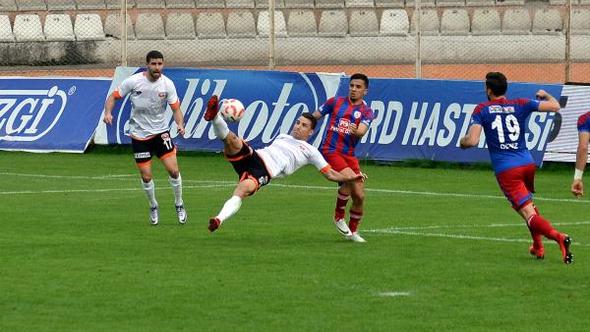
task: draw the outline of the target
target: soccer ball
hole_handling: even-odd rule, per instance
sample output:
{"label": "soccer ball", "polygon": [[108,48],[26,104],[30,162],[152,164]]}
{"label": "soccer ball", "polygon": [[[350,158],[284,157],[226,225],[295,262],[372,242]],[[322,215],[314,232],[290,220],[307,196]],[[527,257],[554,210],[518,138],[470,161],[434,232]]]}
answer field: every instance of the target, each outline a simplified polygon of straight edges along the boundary
{"label": "soccer ball", "polygon": [[225,99],[222,100],[219,112],[223,117],[226,121],[231,122],[239,121],[243,116],[245,110],[243,104],[239,100],[235,99]]}

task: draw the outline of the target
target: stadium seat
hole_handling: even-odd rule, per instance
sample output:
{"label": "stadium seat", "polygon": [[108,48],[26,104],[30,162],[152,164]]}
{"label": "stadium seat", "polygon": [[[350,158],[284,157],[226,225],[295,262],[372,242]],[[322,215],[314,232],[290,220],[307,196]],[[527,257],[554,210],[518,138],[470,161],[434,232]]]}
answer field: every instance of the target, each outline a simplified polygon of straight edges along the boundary
{"label": "stadium seat", "polygon": [[[258,17],[257,23],[257,27],[258,35],[262,37],[268,37],[270,33],[270,22],[269,11],[260,11]],[[275,35],[278,37],[286,37],[287,35],[286,22],[283,13],[280,11],[275,11],[274,19],[275,21],[274,27],[275,29]]]}
{"label": "stadium seat", "polygon": [[[555,5],[565,5],[567,2],[567,0],[549,0],[549,4],[554,6]],[[577,4],[578,1],[576,0],[572,0],[572,5]]]}
{"label": "stadium seat", "polygon": [[13,34],[11,25],[9,17],[6,15],[0,15],[0,42],[13,42],[14,40],[14,34]]}
{"label": "stadium seat", "polygon": [[404,1],[405,0],[375,0],[375,7],[380,8],[402,8],[405,6]]}
{"label": "stadium seat", "polygon": [[496,5],[517,6],[524,6],[525,2],[525,0],[496,0]]}
{"label": "stadium seat", "polygon": [[225,0],[226,6],[226,8],[255,8],[255,4],[254,0]]}
{"label": "stadium seat", "polygon": [[351,11],[349,25],[349,32],[350,36],[377,36],[379,33],[379,26],[377,16],[375,11],[371,9],[365,10],[355,10]]}
{"label": "stadium seat", "polygon": [[166,19],[166,24],[165,28],[167,39],[195,39],[196,37],[194,20],[192,14],[189,12],[169,12]]}
{"label": "stadium seat", "polygon": [[[47,9],[46,4],[44,0],[16,0],[16,4],[18,8],[18,11],[34,11],[45,10]],[[17,39],[18,41],[18,36]]]}
{"label": "stadium seat", "polygon": [[226,34],[225,25],[223,15],[219,12],[200,12],[197,17],[196,22],[196,31],[198,38],[206,39],[211,38],[225,38]]}
{"label": "stadium seat", "polygon": [[406,36],[409,31],[409,19],[406,10],[402,9],[387,9],[382,12],[380,27],[380,35],[387,36]]}
{"label": "stadium seat", "polygon": [[73,28],[70,16],[66,14],[48,14],[45,19],[44,29],[44,33],[47,41],[71,41],[75,40],[75,36],[73,30]]}
{"label": "stadium seat", "polygon": [[531,22],[529,14],[527,9],[519,8],[508,8],[504,13],[502,24],[502,34],[529,34],[531,29]]}
{"label": "stadium seat", "polygon": [[308,36],[317,36],[317,25],[315,17],[313,11],[309,10],[298,10],[296,11],[290,11],[287,22],[287,29],[289,37]]}
{"label": "stadium seat", "polygon": [[532,27],[532,34],[561,34],[563,30],[563,25],[560,13],[558,9],[544,8],[546,9],[538,9],[535,13],[533,20]]}
{"label": "stadium seat", "polygon": [[136,6],[136,8],[143,9],[147,9],[151,8],[156,9],[160,9],[165,8],[166,5],[164,0],[135,0]]}
{"label": "stadium seat", "polygon": [[44,41],[45,37],[43,33],[40,17],[36,14],[17,14],[14,21],[13,31],[16,41]]}
{"label": "stadium seat", "polygon": [[82,10],[103,9],[107,8],[106,7],[105,2],[104,0],[76,0],[78,10]]}
{"label": "stadium seat", "polygon": [[166,7],[175,9],[180,8],[195,8],[195,1],[193,0],[170,0],[166,1]]}
{"label": "stadium seat", "polygon": [[[121,17],[119,13],[111,13],[106,16],[104,26],[104,30],[106,37],[113,37],[119,39],[121,38]],[[127,16],[127,39],[135,39],[135,34],[132,22],[128,13]]]}
{"label": "stadium seat", "polygon": [[17,11],[17,7],[15,1],[13,0],[0,0],[0,12]]}
{"label": "stadium seat", "polygon": [[135,32],[137,40],[154,40],[165,39],[165,33],[163,20],[161,16],[158,12],[146,12],[138,14],[135,25]]}
{"label": "stadium seat", "polygon": [[456,7],[465,6],[465,0],[436,0],[436,6],[441,7]]}
{"label": "stadium seat", "polygon": [[[285,8],[314,8],[314,0],[284,0]],[[268,7],[268,0],[267,2],[267,9]]]}
{"label": "stadium seat", "polygon": [[[265,8],[269,8],[269,4],[268,0],[255,0],[255,4],[256,8],[260,8],[264,9]],[[275,0],[275,8],[284,8],[285,6],[283,2],[283,0]],[[314,0],[309,0],[312,1]]]}
{"label": "stadium seat", "polygon": [[[422,0],[421,3],[421,7],[435,7],[435,0]],[[412,8],[412,10],[415,6],[415,1],[413,0],[406,0],[406,7]]]}
{"label": "stadium seat", "polygon": [[76,4],[74,0],[45,0],[47,5],[47,9],[51,11],[52,10],[76,10]]}
{"label": "stadium seat", "polygon": [[75,19],[74,28],[74,32],[77,40],[105,40],[105,35],[100,16],[97,14],[77,14]]}
{"label": "stadium seat", "polygon": [[199,8],[225,8],[225,1],[223,0],[195,0],[196,2],[196,7]]}
{"label": "stadium seat", "polygon": [[315,0],[316,9],[317,8],[327,8],[331,9],[340,8],[344,8],[344,0]]}
{"label": "stadium seat", "polygon": [[373,0],[345,0],[345,7],[348,8],[371,8],[375,6],[375,5]]}
{"label": "stadium seat", "polygon": [[466,0],[466,6],[484,7],[487,6],[494,6],[495,4],[495,0]]}
{"label": "stadium seat", "polygon": [[348,24],[345,10],[324,10],[321,14],[319,24],[318,33],[320,36],[335,37],[345,37],[348,32]]}
{"label": "stadium seat", "polygon": [[252,12],[248,11],[232,11],[228,14],[226,27],[227,33],[228,38],[252,38],[256,36],[256,24]]}
{"label": "stadium seat", "polygon": [[441,17],[441,35],[468,35],[470,31],[470,23],[469,16],[467,10],[459,8],[450,8],[444,10]]}
{"label": "stadium seat", "polygon": [[[119,0],[105,0],[105,2],[107,9],[120,9],[121,7],[121,1]],[[135,7],[135,0],[126,0],[127,2],[127,9]]]}
{"label": "stadium seat", "polygon": [[576,9],[572,11],[571,22],[571,30],[573,34],[590,34],[590,10],[586,9]]}
{"label": "stadium seat", "polygon": [[492,35],[501,34],[501,23],[500,16],[498,12],[495,8],[478,8],[474,10],[472,23],[471,27],[473,35]]}
{"label": "stadium seat", "polygon": [[[422,33],[424,35],[438,35],[440,28],[440,24],[438,15],[436,9],[422,9],[422,15],[420,24]],[[417,15],[413,15],[411,22],[411,32],[414,33],[416,28]]]}

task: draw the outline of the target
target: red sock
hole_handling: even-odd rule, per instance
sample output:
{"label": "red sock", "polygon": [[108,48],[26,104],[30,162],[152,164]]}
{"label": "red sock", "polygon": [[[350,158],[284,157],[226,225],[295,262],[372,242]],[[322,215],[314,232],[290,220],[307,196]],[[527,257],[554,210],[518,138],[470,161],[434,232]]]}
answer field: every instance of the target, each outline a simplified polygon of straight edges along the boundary
{"label": "red sock", "polygon": [[359,224],[363,214],[363,210],[350,210],[350,215],[349,228],[353,233],[357,231],[358,227]]}
{"label": "red sock", "polygon": [[530,230],[536,234],[540,235],[544,235],[546,237],[555,241],[559,241],[560,233],[556,230],[555,230],[547,220],[538,214],[533,216],[528,220],[528,224],[530,228]]}
{"label": "red sock", "polygon": [[335,209],[334,216],[334,220],[337,221],[345,218],[345,209],[348,201],[351,195],[347,195],[343,194],[339,191],[338,191]]}

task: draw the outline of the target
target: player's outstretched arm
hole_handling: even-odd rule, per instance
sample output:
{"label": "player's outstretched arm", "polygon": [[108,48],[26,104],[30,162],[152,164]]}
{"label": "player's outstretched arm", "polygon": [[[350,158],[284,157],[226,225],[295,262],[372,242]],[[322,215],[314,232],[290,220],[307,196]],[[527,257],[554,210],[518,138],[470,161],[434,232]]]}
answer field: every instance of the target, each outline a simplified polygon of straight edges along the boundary
{"label": "player's outstretched arm", "polygon": [[320,119],[322,116],[321,112],[316,110],[316,111],[313,112],[312,115],[315,119]]}
{"label": "player's outstretched arm", "polygon": [[348,172],[338,172],[330,168],[330,169],[323,173],[324,176],[329,180],[335,182],[348,182],[360,180],[363,181],[367,178],[367,175],[363,173],[357,174],[352,171]]}
{"label": "player's outstretched arm", "polygon": [[478,145],[481,134],[482,126],[478,124],[473,124],[469,129],[466,135],[460,139],[460,148],[465,149]]}
{"label": "player's outstretched arm", "polygon": [[574,179],[571,186],[571,192],[577,197],[583,196],[583,187],[582,176],[587,162],[588,148],[588,143],[590,139],[590,132],[582,131],[578,133],[579,139],[576,157],[575,171],[574,175]]}
{"label": "player's outstretched arm", "polygon": [[559,101],[547,92],[544,90],[538,90],[536,94],[536,98],[540,100],[541,100],[538,110],[544,112],[557,112],[560,110],[560,106]]}

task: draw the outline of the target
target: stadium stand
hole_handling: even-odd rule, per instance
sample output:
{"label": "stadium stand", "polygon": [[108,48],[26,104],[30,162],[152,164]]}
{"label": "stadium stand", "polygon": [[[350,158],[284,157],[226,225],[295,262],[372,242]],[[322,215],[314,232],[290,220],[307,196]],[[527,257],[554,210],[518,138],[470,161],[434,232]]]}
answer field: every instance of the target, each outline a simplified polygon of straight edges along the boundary
{"label": "stadium stand", "polygon": [[[436,9],[425,9],[421,11],[422,15],[420,23],[422,34],[426,36],[434,35],[438,35],[440,28],[440,24],[438,15]],[[417,15],[413,15],[411,21],[411,32],[414,33],[415,31],[417,19]]]}
{"label": "stadium stand", "polygon": [[[421,7],[435,7],[435,0],[422,0],[421,3]],[[415,6],[415,1],[413,0],[406,0],[406,7],[414,8]]]}
{"label": "stadium stand", "polygon": [[409,31],[409,19],[406,10],[402,9],[385,9],[382,14],[380,24],[380,35],[385,36],[406,36]]}
{"label": "stadium stand", "polygon": [[0,42],[12,42],[15,40],[10,21],[9,17],[6,15],[0,15]]}
{"label": "stadium stand", "polygon": [[16,0],[16,4],[18,8],[18,11],[34,11],[45,10],[47,9],[45,1],[41,0]]}
{"label": "stadium stand", "polygon": [[309,10],[295,10],[289,12],[287,23],[287,28],[288,34],[290,37],[317,36],[317,25],[315,17],[313,11]]}
{"label": "stadium stand", "polygon": [[318,34],[325,37],[345,37],[348,32],[348,24],[345,10],[324,10],[321,14],[319,23]]}
{"label": "stadium stand", "polygon": [[571,30],[573,34],[590,34],[590,10],[586,9],[576,9],[572,11],[571,22]]}
{"label": "stadium stand", "polygon": [[340,8],[344,8],[344,0],[315,0],[316,8],[326,8],[331,9]]}
{"label": "stadium stand", "polygon": [[[565,0],[549,0],[549,4],[554,6],[557,5],[562,5],[566,4],[567,1]],[[572,5],[577,4],[577,0],[575,1],[572,0]]]}
{"label": "stadium stand", "polygon": [[348,8],[370,8],[374,7],[374,4],[373,0],[345,0],[345,7]]}
{"label": "stadium stand", "polygon": [[500,5],[500,6],[504,5],[509,6],[524,6],[525,0],[496,0],[496,5]]}
{"label": "stadium stand", "polygon": [[402,8],[405,6],[404,1],[405,0],[375,0],[375,7],[380,8]]}
{"label": "stadium stand", "polygon": [[439,7],[456,7],[465,6],[465,0],[436,0],[436,6]]}
{"label": "stadium stand", "polygon": [[16,41],[44,41],[45,37],[43,33],[40,17],[36,14],[17,14],[14,21],[13,31]]}
{"label": "stadium stand", "polygon": [[74,28],[74,33],[77,40],[105,40],[105,35],[100,16],[97,14],[77,14],[75,19]]}
{"label": "stadium stand", "polygon": [[206,39],[213,38],[225,38],[226,34],[225,25],[223,15],[219,12],[200,12],[197,17],[196,22],[196,31],[198,38]]}
{"label": "stadium stand", "polygon": [[76,4],[74,0],[46,0],[47,8],[49,10],[76,10]]}
{"label": "stadium stand", "polygon": [[135,1],[137,8],[142,9],[158,9],[158,8],[162,9],[166,7],[165,1],[163,0],[135,0]]}
{"label": "stadium stand", "polygon": [[351,11],[349,25],[349,32],[350,36],[375,36],[379,35],[379,26],[377,16],[375,10],[370,9],[362,10],[355,10]]}
{"label": "stadium stand", "polygon": [[[268,0],[255,0],[255,2],[256,8],[260,8],[264,9],[269,8],[269,5]],[[284,8],[285,6],[283,2],[283,0],[275,0],[275,8]],[[310,0],[312,1],[314,0]]]}
{"label": "stadium stand", "polygon": [[532,34],[544,34],[557,35],[562,33],[563,29],[563,25],[560,13],[557,9],[546,8],[542,9],[539,9],[535,12],[532,25]]}
{"label": "stadium stand", "polygon": [[195,0],[196,2],[196,7],[199,8],[225,8],[225,5],[224,0]]}
{"label": "stadium stand", "polygon": [[195,25],[192,14],[185,12],[169,12],[166,19],[166,24],[165,28],[167,39],[196,39]]}
{"label": "stadium stand", "polygon": [[518,8],[508,8],[504,13],[502,24],[502,33],[511,35],[516,34],[529,34],[531,29],[531,22],[529,13],[526,9]]}
{"label": "stadium stand", "polygon": [[495,8],[487,8],[485,9],[479,8],[474,10],[471,28],[473,35],[496,35],[501,34],[501,23],[500,16],[498,12]]}
{"label": "stadium stand", "polygon": [[493,0],[466,0],[466,6],[476,6],[480,7],[485,6],[493,6],[495,5],[495,1]]}
{"label": "stadium stand", "polygon": [[285,8],[314,8],[314,0],[284,0],[285,6]]}
{"label": "stadium stand", "polygon": [[231,11],[228,15],[226,24],[227,36],[231,38],[252,38],[256,36],[256,24],[252,12],[248,11]]}
{"label": "stadium stand", "polygon": [[139,13],[135,25],[135,32],[137,40],[156,40],[165,39],[165,33],[163,20],[160,14],[156,12],[148,12],[146,13]]}
{"label": "stadium stand", "polygon": [[45,18],[45,22],[43,30],[47,41],[74,41],[75,37],[71,20],[70,16],[67,14],[48,14]]}
{"label": "stadium stand", "polygon": [[105,9],[106,8],[105,1],[103,0],[76,0],[77,7],[80,11],[81,10]]}
{"label": "stadium stand", "polygon": [[467,10],[459,8],[455,8],[451,9],[445,9],[442,14],[441,19],[441,35],[468,35],[470,31],[470,25],[469,16]]}
{"label": "stadium stand", "polygon": [[14,0],[0,0],[0,12],[4,12],[15,11],[18,9]]}
{"label": "stadium stand", "polygon": [[[120,9],[121,7],[121,1],[119,0],[105,0],[105,4],[108,10],[109,9]],[[135,1],[133,0],[127,0],[127,4],[128,8],[132,8],[135,7]]]}
{"label": "stadium stand", "polygon": [[254,0],[227,0],[225,1],[226,5],[226,8],[255,8],[255,4]]}
{"label": "stadium stand", "polygon": [[[270,23],[269,10],[265,11],[260,11],[258,17],[257,23],[257,27],[258,35],[262,37],[268,37],[270,33]],[[275,11],[275,17],[274,15],[275,23],[275,33],[277,37],[287,37],[287,31],[285,17],[281,11]]]}
{"label": "stadium stand", "polygon": [[[121,39],[121,17],[119,13],[109,13],[105,20],[104,26],[104,30],[106,37],[113,37],[117,39]],[[127,13],[127,39],[135,39],[135,33],[133,25],[130,17]]]}
{"label": "stadium stand", "polygon": [[170,0],[166,2],[166,7],[169,8],[175,9],[190,8],[195,8],[195,1],[193,0]]}

